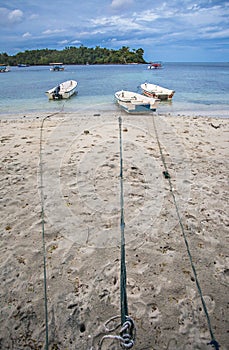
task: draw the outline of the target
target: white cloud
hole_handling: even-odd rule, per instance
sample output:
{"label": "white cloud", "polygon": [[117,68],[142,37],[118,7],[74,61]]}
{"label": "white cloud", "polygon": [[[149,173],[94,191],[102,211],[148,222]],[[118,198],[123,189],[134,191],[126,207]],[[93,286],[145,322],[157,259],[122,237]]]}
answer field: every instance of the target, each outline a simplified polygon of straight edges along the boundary
{"label": "white cloud", "polygon": [[23,16],[23,12],[21,10],[17,9],[14,10],[10,12],[9,11],[8,18],[11,23],[20,22],[22,20]]}
{"label": "white cloud", "polygon": [[116,30],[121,31],[129,31],[135,29],[139,29],[141,28],[140,24],[136,23],[135,20],[127,17],[113,16],[109,17],[106,17],[94,19],[91,21],[93,25],[98,26],[102,26],[107,28],[105,29],[109,29],[109,27],[112,27],[112,30],[114,30],[113,27],[116,27]]}
{"label": "white cloud", "polygon": [[229,9],[224,8],[224,12],[222,12],[222,10],[220,6],[214,6],[212,7],[199,9],[199,10],[188,11],[188,12],[185,11],[181,14],[184,20],[188,25],[187,21],[188,22],[196,27],[210,25],[214,25],[218,23],[224,22],[224,16],[225,16],[229,15]]}
{"label": "white cloud", "polygon": [[12,11],[9,11],[8,9],[0,7],[0,27],[6,26],[10,26],[13,23],[21,22],[23,19],[23,12],[20,10],[16,9]]}
{"label": "white cloud", "polygon": [[42,34],[43,34],[47,35],[61,33],[66,31],[62,29],[56,29],[52,30],[48,29],[48,30],[42,32]]}
{"label": "white cloud", "polygon": [[70,43],[74,44],[81,44],[81,41],[77,40],[75,40]]}
{"label": "white cloud", "polygon": [[207,39],[228,39],[229,37],[229,29],[220,29],[216,28],[214,31],[212,27],[208,32],[205,27],[205,33],[200,37]]}
{"label": "white cloud", "polygon": [[23,38],[27,38],[32,36],[31,33],[27,32],[22,35]]}
{"label": "white cloud", "polygon": [[58,44],[64,45],[69,43],[69,41],[67,40],[61,40],[63,41],[59,41]]}
{"label": "white cloud", "polygon": [[133,15],[138,21],[142,21],[151,22],[159,18],[160,16],[157,14],[156,14],[154,10],[147,10],[145,11],[144,11],[140,13],[134,13]]}

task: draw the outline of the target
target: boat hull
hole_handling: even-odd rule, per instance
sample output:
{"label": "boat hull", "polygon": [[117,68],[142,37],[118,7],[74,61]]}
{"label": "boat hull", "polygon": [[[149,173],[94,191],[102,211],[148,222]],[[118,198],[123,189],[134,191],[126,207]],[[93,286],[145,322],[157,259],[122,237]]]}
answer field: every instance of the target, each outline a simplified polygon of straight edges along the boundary
{"label": "boat hull", "polygon": [[156,111],[156,107],[154,108],[150,108],[150,105],[142,105],[134,106],[130,103],[123,102],[121,101],[117,101],[120,107],[128,113],[137,113],[137,114],[141,113],[145,113],[154,112]]}
{"label": "boat hull", "polygon": [[50,71],[64,71],[64,67],[53,67],[55,68],[50,68]]}

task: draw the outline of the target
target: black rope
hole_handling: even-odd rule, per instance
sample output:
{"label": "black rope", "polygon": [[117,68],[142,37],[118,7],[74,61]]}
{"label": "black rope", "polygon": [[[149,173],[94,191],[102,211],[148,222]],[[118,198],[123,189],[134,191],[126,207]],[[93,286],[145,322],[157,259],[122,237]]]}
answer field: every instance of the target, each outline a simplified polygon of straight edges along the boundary
{"label": "black rope", "polygon": [[219,350],[220,345],[219,344],[216,340],[213,332],[210,319],[207,308],[198,279],[196,269],[194,264],[193,261],[185,231],[181,218],[178,207],[171,180],[171,177],[168,171],[168,170],[162,150],[161,144],[160,143],[156,126],[154,116],[153,117],[153,121],[154,129],[159,149],[163,165],[164,165],[164,169],[163,174],[166,179],[168,179],[169,183],[170,191],[172,195],[178,219],[182,233],[186,247],[192,269],[194,276],[195,281],[197,288],[201,301],[207,321],[210,335],[211,337],[211,342],[206,345],[211,345],[217,350]]}
{"label": "black rope", "polygon": [[120,282],[120,288],[121,310],[121,320],[122,324],[125,323],[128,313],[128,306],[126,288],[126,272],[125,251],[125,236],[124,231],[125,227],[124,214],[124,204],[123,183],[123,166],[122,145],[122,120],[120,116],[119,119],[119,127],[120,149],[120,218],[121,240],[121,261]]}
{"label": "black rope", "polygon": [[122,148],[123,144],[122,139],[122,119],[123,118],[119,117],[119,133],[120,155],[120,218],[121,240],[121,256],[120,279],[120,295],[121,317],[121,329],[120,333],[121,341],[121,345],[123,348],[130,349],[134,344],[135,332],[135,328],[133,320],[128,316],[128,304],[126,286],[127,275],[126,271],[125,250],[125,236],[124,231],[125,227],[124,214],[124,201],[123,178],[123,161]]}
{"label": "black rope", "polygon": [[[126,286],[127,275],[126,272],[125,249],[125,236],[124,231],[125,227],[124,214],[124,202],[123,179],[123,164],[122,145],[123,147],[122,138],[122,119],[123,118],[119,117],[119,135],[120,157],[120,218],[121,240],[121,252],[120,261],[121,259],[120,268],[120,301],[121,315],[113,317],[105,323],[105,329],[104,333],[106,333],[99,342],[98,346],[98,350],[102,349],[103,342],[108,339],[119,341],[121,348],[126,349],[131,349],[134,345],[136,333],[135,325],[133,320],[128,315],[128,306]],[[110,328],[108,327],[109,323],[113,321],[120,318],[120,323],[114,327]],[[108,334],[114,331],[120,327],[119,335]]]}
{"label": "black rope", "polygon": [[40,184],[41,206],[41,215],[42,235],[43,257],[43,265],[44,287],[44,297],[45,319],[45,350],[48,350],[49,340],[48,316],[48,312],[47,283],[47,262],[46,254],[45,233],[45,224],[44,201],[43,180],[43,165],[42,152],[43,130],[45,120],[54,115],[58,114],[60,112],[58,112],[47,116],[42,119],[42,121],[40,129],[40,153],[39,151],[40,157],[39,165],[40,175]]}
{"label": "black rope", "polygon": [[49,338],[48,333],[49,335],[48,324],[48,311],[47,290],[47,281],[46,260],[46,249],[45,238],[44,215],[45,217],[44,210],[44,202],[43,181],[43,168],[42,149],[43,131],[44,121],[50,116],[46,116],[42,121],[40,131],[40,162],[39,166],[40,170],[40,181],[41,201],[41,214],[42,234],[43,255],[43,265],[44,285],[44,297],[45,317],[45,334],[46,340],[45,345],[45,349],[48,350]]}

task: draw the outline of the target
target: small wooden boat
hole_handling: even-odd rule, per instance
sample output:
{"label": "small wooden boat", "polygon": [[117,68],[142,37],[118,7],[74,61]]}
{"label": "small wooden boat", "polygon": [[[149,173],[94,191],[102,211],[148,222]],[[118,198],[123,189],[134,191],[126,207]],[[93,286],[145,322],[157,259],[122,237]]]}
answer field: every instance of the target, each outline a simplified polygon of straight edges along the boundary
{"label": "small wooden boat", "polygon": [[160,102],[160,99],[150,98],[134,92],[121,90],[115,93],[115,97],[116,101],[120,107],[129,113],[139,113],[154,112],[158,106]]}
{"label": "small wooden boat", "polygon": [[64,67],[62,62],[58,63],[60,62],[55,63],[56,62],[52,63],[49,64],[53,66],[50,68],[50,71],[64,71]]}
{"label": "small wooden boat", "polygon": [[161,100],[171,100],[175,92],[176,91],[172,90],[162,87],[158,85],[147,83],[143,83],[142,85],[141,83],[141,87],[143,94],[149,97],[158,98]]}
{"label": "small wooden boat", "polygon": [[62,83],[49,90],[46,91],[46,94],[50,100],[68,99],[69,98],[74,94],[76,93],[77,82],[73,80],[69,80],[69,81],[62,82]]}

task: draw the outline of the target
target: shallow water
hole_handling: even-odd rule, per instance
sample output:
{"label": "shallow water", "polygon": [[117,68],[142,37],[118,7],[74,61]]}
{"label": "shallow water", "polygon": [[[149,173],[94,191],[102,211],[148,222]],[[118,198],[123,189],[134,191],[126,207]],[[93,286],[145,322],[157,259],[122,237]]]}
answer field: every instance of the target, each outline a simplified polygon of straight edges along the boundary
{"label": "shallow water", "polygon": [[[147,69],[148,65],[73,65],[65,66],[64,72],[51,72],[48,66],[24,67],[26,68],[12,67],[10,72],[0,74],[1,87],[0,92],[0,114],[5,114],[51,113],[63,109],[71,112],[83,110],[119,110],[114,101],[114,93],[121,89],[141,92],[140,83],[147,82],[157,84],[176,91],[172,102],[162,102],[158,108],[156,113],[166,113],[186,115],[203,115],[221,117],[229,117],[229,63],[164,63],[163,69],[153,70]],[[44,92],[63,81],[73,79],[78,82],[78,94],[66,101],[49,101]]]}

